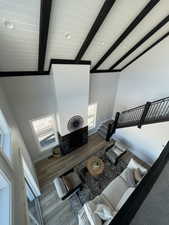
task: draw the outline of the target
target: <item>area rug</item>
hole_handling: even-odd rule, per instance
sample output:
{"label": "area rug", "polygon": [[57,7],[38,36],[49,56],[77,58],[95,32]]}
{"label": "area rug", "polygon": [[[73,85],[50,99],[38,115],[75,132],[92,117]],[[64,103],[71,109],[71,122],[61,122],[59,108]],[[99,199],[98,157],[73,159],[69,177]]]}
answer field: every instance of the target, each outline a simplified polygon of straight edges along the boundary
{"label": "area rug", "polygon": [[107,159],[105,155],[98,156],[103,160],[104,164],[104,172],[96,178],[91,176],[88,171],[85,167],[85,163],[77,165],[74,169],[78,172],[83,182],[82,187],[77,193],[72,195],[72,197],[66,200],[62,201],[59,198],[53,183],[47,185],[41,190],[42,194],[39,199],[41,205],[44,222],[45,225],[78,225],[78,213],[85,203],[93,199],[102,192],[107,185],[114,179],[126,168],[127,164],[123,159],[119,160],[118,164],[115,166]]}
{"label": "area rug", "polygon": [[95,197],[101,193],[108,185],[108,184],[118,176],[119,176],[122,171],[126,168],[127,164],[124,160],[120,159],[116,166],[109,161],[105,155],[104,155],[100,157],[103,161],[104,163],[104,169],[103,173],[96,178],[92,176],[91,176],[86,167],[82,169],[81,168],[80,175],[82,179],[89,189],[93,195]]}
{"label": "area rug", "polygon": [[127,162],[126,162],[122,159],[118,162],[116,166],[109,161],[105,155],[101,155],[103,156],[98,156],[103,160],[104,164],[104,169],[103,173],[96,178],[92,176],[91,176],[86,167],[82,167],[81,165],[76,166],[76,170],[77,170],[83,182],[83,186],[81,190],[76,194],[73,195],[69,200],[72,207],[72,209],[77,220],[78,211],[83,207],[84,203],[95,198],[98,195],[106,188],[108,184],[118,176],[119,176],[122,171],[127,167]]}

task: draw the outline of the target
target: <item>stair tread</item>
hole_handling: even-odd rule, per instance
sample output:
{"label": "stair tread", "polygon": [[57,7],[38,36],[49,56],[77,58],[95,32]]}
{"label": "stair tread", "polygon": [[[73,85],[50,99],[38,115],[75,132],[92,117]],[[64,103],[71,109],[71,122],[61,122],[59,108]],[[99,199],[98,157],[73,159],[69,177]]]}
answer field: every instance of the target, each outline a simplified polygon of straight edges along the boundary
{"label": "stair tread", "polygon": [[106,131],[105,130],[107,131],[108,127],[102,126],[101,125],[99,129]]}
{"label": "stair tread", "polygon": [[105,122],[102,124],[108,126],[108,124],[114,122],[114,120],[109,120]]}
{"label": "stair tread", "polygon": [[105,134],[107,133],[107,129],[103,129],[99,128],[99,131]]}

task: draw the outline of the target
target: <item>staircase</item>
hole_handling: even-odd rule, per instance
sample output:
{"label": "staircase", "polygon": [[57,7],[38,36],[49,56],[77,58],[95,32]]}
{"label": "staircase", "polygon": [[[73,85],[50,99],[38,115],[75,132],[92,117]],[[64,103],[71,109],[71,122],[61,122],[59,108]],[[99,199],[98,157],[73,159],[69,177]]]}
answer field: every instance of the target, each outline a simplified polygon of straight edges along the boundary
{"label": "staircase", "polygon": [[115,120],[111,122],[109,122],[109,124],[107,120],[106,124],[108,123],[107,128],[107,134],[103,137],[106,137],[106,140],[109,141],[112,135],[115,133],[116,129],[128,127],[136,126],[140,128],[144,125],[156,123],[169,121],[169,97],[161,99],[151,102],[148,102],[144,105],[139,106],[120,113],[118,111],[116,114]]}
{"label": "staircase", "polygon": [[108,127],[110,123],[111,125],[113,122],[113,120],[107,120],[106,122],[102,123],[98,130],[97,129],[97,133],[105,139],[106,139]]}

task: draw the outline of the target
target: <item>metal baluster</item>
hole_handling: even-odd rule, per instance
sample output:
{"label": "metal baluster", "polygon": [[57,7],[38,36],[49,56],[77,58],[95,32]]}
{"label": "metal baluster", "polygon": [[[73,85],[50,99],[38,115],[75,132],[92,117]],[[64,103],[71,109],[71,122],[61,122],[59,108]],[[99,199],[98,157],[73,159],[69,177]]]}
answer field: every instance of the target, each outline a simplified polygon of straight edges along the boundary
{"label": "metal baluster", "polygon": [[166,110],[168,103],[168,101],[165,101],[163,110],[162,117],[165,118],[166,116]]}
{"label": "metal baluster", "polygon": [[141,108],[140,107],[137,111],[137,122],[138,122],[140,115]]}
{"label": "metal baluster", "polygon": [[159,103],[154,104],[154,110],[152,112],[151,119],[154,120],[158,117],[159,110],[160,108],[160,103],[161,105],[160,101]]}
{"label": "metal baluster", "polygon": [[132,115],[132,122],[133,122],[135,117],[134,112],[133,110]]}
{"label": "metal baluster", "polygon": [[130,111],[128,114],[128,122],[132,120],[131,119],[132,113]]}
{"label": "metal baluster", "polygon": [[165,113],[167,119],[169,116],[169,101],[168,103],[167,101],[168,105],[166,109],[166,112]]}
{"label": "metal baluster", "polygon": [[135,121],[137,121],[138,117],[138,110],[140,109],[136,109],[135,112],[136,118],[135,116]]}
{"label": "metal baluster", "polygon": [[158,112],[156,119],[159,120],[160,119],[161,111],[162,113],[163,103],[165,102],[160,102],[158,109],[159,109]]}
{"label": "metal baluster", "polygon": [[136,115],[135,114],[135,109],[133,112],[133,122],[135,122],[136,118],[135,120]]}
{"label": "metal baluster", "polygon": [[163,100],[160,104],[160,106],[157,119],[159,120],[162,116],[162,111],[164,103]]}
{"label": "metal baluster", "polygon": [[151,114],[154,108],[154,104],[152,102],[152,105],[151,105],[148,113],[146,119],[146,121],[151,119]]}
{"label": "metal baluster", "polygon": [[140,111],[140,112],[139,116],[138,121],[140,121],[144,108],[142,107]]}

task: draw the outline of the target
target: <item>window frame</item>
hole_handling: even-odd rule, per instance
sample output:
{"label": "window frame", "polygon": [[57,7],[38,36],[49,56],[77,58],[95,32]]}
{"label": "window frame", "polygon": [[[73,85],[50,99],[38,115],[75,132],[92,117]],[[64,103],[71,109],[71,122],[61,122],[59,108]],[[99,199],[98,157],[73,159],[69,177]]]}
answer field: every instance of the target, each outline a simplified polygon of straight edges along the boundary
{"label": "window frame", "polygon": [[[12,225],[13,223],[13,201],[12,186],[12,180],[11,182],[9,178],[4,171],[0,168],[0,174],[3,178],[8,184],[9,192],[9,225]],[[0,190],[1,192],[1,188]]]}
{"label": "window frame", "polygon": [[2,127],[0,126],[1,133],[3,134],[2,141],[2,146],[0,143],[0,152],[2,156],[12,168],[12,138],[11,129],[8,124],[5,116],[4,115],[3,111],[0,108],[0,114],[2,114],[3,119],[5,123],[5,127],[6,125],[8,130],[9,144],[10,148],[10,152],[9,157],[6,153],[3,144],[4,146],[5,140],[5,136],[8,135],[4,132]]}
{"label": "window frame", "polygon": [[2,138],[0,138],[0,149],[4,148],[3,147],[4,139],[3,135],[4,137],[4,133],[1,127],[0,128],[0,136],[2,133]]}
{"label": "window frame", "polygon": [[[52,148],[53,148],[58,145],[57,141],[58,140],[57,135],[56,122],[56,118],[55,114],[47,114],[49,115],[42,116],[35,119],[33,119],[29,121],[33,132],[34,139],[37,145],[39,150],[41,153],[46,151]],[[53,143],[45,147],[43,147],[41,146],[34,128],[33,123],[34,121],[39,120],[46,118],[48,117],[52,117],[54,121],[54,131],[55,139],[56,141]]]}

